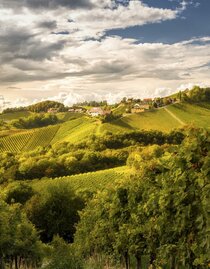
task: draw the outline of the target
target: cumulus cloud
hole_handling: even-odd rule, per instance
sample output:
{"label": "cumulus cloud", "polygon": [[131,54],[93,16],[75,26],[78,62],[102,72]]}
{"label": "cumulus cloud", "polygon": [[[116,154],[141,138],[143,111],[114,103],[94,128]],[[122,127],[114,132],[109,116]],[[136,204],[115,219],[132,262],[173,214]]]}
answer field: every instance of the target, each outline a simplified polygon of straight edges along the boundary
{"label": "cumulus cloud", "polygon": [[196,38],[175,44],[149,43],[141,43],[137,40],[122,38],[115,36],[107,36],[107,30],[131,27],[136,25],[140,26],[151,23],[159,23],[163,21],[176,19],[186,9],[189,2],[181,1],[176,9],[163,9],[153,7],[143,4],[143,1],[79,0],[0,0],[0,82],[0,91],[9,97],[17,98],[21,96],[29,102],[35,101],[38,95],[45,99],[49,97],[60,100],[66,104],[70,104],[87,99],[107,99],[111,102],[115,102],[124,96],[148,97],[155,94],[160,95],[173,92],[181,84],[195,83],[204,80],[209,83],[210,61],[210,37]]}
{"label": "cumulus cloud", "polygon": [[0,7],[9,8],[22,8],[26,7],[34,9],[55,9],[59,7],[67,7],[72,9],[83,8],[88,8],[92,7],[92,5],[91,1],[87,0],[41,0],[9,0],[11,1],[5,0],[1,0],[0,5]]}
{"label": "cumulus cloud", "polygon": [[194,89],[192,88],[196,86],[203,87],[204,87],[204,88],[209,86],[210,84],[208,84],[200,82],[201,83],[192,83],[182,84],[176,89],[179,91],[183,91],[187,89],[192,90],[190,89]]}

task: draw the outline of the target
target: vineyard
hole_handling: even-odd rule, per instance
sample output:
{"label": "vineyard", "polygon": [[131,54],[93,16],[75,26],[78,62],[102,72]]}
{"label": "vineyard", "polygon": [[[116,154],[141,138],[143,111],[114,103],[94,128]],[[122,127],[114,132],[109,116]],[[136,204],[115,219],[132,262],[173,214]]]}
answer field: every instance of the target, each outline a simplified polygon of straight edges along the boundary
{"label": "vineyard", "polygon": [[23,150],[25,146],[26,146],[33,136],[33,131],[28,131],[28,132],[17,134],[13,134],[15,135],[8,136],[1,138],[0,139],[0,152],[8,151],[13,152],[19,152]]}
{"label": "vineyard", "polygon": [[86,137],[92,133],[94,133],[94,131],[96,127],[95,120],[87,117],[79,117],[81,118],[71,120],[66,122],[61,125],[56,135],[52,141],[51,144],[54,144],[58,142],[65,142],[63,141],[74,143],[81,142],[81,140],[86,138]]}
{"label": "vineyard", "polygon": [[95,192],[98,190],[100,190],[104,189],[107,185],[111,184],[117,180],[119,180],[125,177],[129,173],[129,169],[125,166],[121,167],[115,168],[93,172],[92,172],[81,174],[70,176],[62,177],[51,179],[33,180],[32,185],[36,191],[40,192],[46,190],[49,186],[54,186],[62,182],[63,183],[68,184],[69,187],[77,192],[82,192],[86,191]]}
{"label": "vineyard", "polygon": [[34,150],[36,147],[40,146],[44,147],[49,145],[54,137],[58,131],[60,127],[59,125],[54,125],[56,126],[49,126],[44,128],[40,128],[39,130],[33,132],[33,136],[32,137],[24,148],[25,152],[26,151]]}
{"label": "vineyard", "polygon": [[51,142],[60,127],[61,126],[58,125],[54,126],[50,126],[43,128],[31,130],[32,131],[23,132],[9,136],[4,137],[0,139],[0,152],[8,151],[12,152],[16,152],[34,150],[36,147],[41,146],[48,146]]}

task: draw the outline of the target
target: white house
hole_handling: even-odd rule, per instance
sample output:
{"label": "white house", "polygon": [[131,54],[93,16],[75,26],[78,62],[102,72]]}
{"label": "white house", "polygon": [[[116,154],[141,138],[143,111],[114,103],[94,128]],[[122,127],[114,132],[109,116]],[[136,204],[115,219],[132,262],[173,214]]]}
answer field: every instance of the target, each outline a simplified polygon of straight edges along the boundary
{"label": "white house", "polygon": [[92,107],[88,112],[88,114],[94,117],[99,116],[103,116],[109,114],[111,114],[111,111],[109,110],[105,110],[100,107]]}

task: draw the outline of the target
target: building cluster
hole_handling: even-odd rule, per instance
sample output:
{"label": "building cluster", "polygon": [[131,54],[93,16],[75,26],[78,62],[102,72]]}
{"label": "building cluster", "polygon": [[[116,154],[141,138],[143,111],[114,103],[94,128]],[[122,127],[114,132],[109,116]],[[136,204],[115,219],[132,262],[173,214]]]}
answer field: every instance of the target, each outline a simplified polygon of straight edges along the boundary
{"label": "building cluster", "polygon": [[[176,98],[172,98],[168,97],[170,98],[156,98],[154,99],[150,98],[146,98],[142,100],[141,99],[127,98],[123,98],[121,102],[121,104],[126,106],[126,113],[133,113],[131,114],[137,113],[141,113],[149,110],[152,108],[156,108],[171,104],[177,102]],[[86,114],[93,117],[104,116],[112,114],[112,111],[108,109],[105,109],[101,106],[94,106],[89,109],[87,109],[81,106],[74,106],[70,108],[69,107],[68,112],[73,113],[81,113]],[[57,113],[58,109],[54,108],[51,108],[47,111],[50,113]]]}

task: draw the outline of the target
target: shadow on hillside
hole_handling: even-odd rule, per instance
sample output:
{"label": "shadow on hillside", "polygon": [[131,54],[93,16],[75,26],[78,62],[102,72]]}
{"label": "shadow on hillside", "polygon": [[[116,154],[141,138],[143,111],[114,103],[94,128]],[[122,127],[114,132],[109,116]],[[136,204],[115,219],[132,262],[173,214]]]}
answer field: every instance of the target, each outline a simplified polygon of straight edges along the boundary
{"label": "shadow on hillside", "polygon": [[132,126],[121,119],[119,119],[110,123],[113,125],[118,126],[131,130],[135,130],[136,129],[132,127]]}

